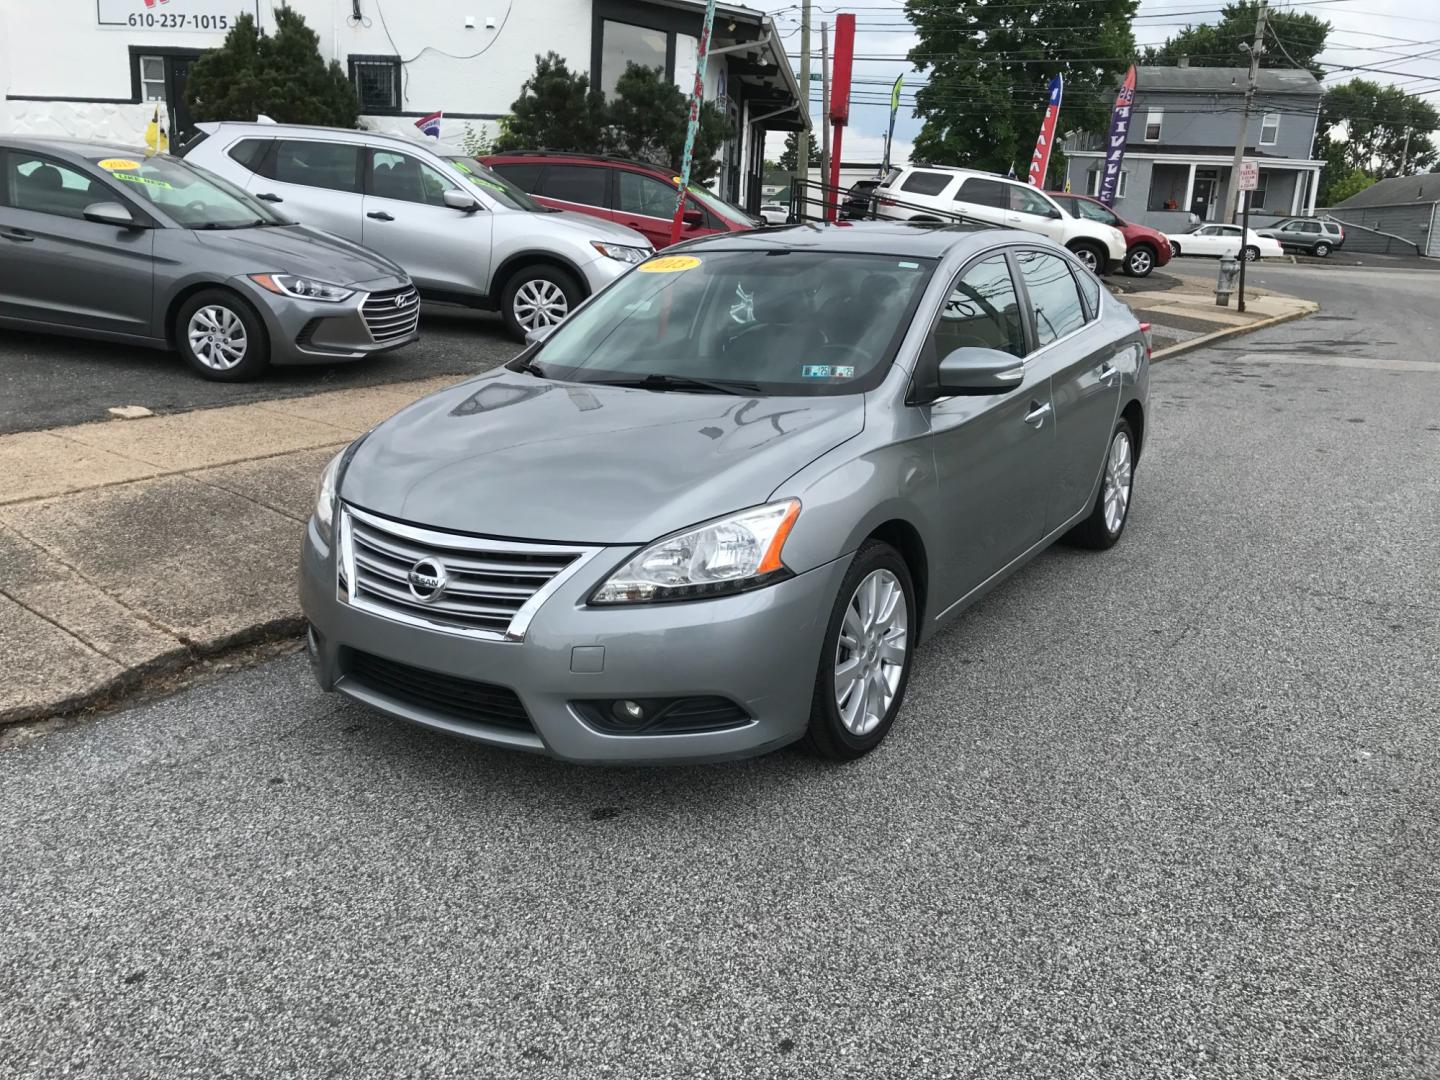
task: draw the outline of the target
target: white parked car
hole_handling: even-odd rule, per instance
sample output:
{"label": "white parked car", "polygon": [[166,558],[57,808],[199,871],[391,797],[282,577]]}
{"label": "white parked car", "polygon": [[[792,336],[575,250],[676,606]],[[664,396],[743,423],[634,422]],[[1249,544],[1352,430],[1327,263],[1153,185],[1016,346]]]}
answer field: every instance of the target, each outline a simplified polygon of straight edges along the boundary
{"label": "white parked car", "polygon": [[[1205,223],[1179,234],[1167,234],[1173,255],[1198,255],[1218,257],[1235,256],[1241,253],[1241,226],[1218,223]],[[1255,261],[1263,257],[1280,257],[1283,253],[1281,245],[1273,238],[1261,235],[1252,229],[1247,232],[1243,252],[1246,261]]]}
{"label": "white parked car", "polygon": [[790,213],[788,205],[773,202],[762,204],[759,209],[759,215],[768,225],[781,225],[787,223]]}
{"label": "white parked car", "polygon": [[1066,214],[1047,194],[1025,182],[975,170],[925,165],[892,168],[877,190],[876,216],[891,220],[936,221],[955,220],[955,216],[1046,235],[1066,247],[1097,275],[1121,268],[1128,249],[1123,234],[1112,226]]}

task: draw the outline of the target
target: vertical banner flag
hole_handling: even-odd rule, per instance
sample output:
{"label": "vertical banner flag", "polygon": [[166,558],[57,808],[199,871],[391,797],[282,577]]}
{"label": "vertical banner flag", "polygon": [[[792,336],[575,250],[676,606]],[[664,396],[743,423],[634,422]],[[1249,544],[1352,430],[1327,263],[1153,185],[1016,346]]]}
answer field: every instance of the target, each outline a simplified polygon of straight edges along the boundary
{"label": "vertical banner flag", "polygon": [[1116,99],[1106,146],[1105,165],[1098,198],[1107,206],[1113,207],[1127,141],[1136,85],[1136,68],[1131,64]]}
{"label": "vertical banner flag", "polygon": [[1049,82],[1046,110],[1029,169],[1028,182],[1033,186],[1043,189],[1063,94],[1063,75],[1058,75]]}
{"label": "vertical banner flag", "polygon": [[891,161],[891,149],[895,125],[904,76],[902,72],[893,83],[891,98],[889,124],[885,144],[882,175],[888,175]]}
{"label": "vertical banner flag", "polygon": [[671,228],[670,241],[672,245],[679,241],[683,222],[683,216],[690,179],[693,152],[703,97],[704,79],[715,12],[715,0],[707,0],[701,35],[698,43],[696,69],[682,161],[682,170],[677,196],[677,202]]}
{"label": "vertical banner flag", "polygon": [[443,115],[443,111],[438,111],[417,119],[414,124],[424,135],[438,140],[440,138],[441,122]]}

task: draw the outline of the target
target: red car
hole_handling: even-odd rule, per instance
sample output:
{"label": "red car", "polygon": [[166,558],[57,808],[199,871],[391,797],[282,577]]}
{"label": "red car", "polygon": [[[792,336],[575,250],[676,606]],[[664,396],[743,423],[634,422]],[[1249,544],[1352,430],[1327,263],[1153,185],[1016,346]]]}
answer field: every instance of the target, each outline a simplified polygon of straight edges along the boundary
{"label": "red car", "polygon": [[[539,203],[559,209],[585,213],[626,226],[643,234],[657,250],[669,245],[679,180],[671,171],[650,165],[607,156],[545,151],[516,151],[483,157],[482,162],[533,196]],[[715,233],[748,231],[765,223],[692,183],[686,203],[681,240]]]}
{"label": "red car", "polygon": [[1047,192],[1068,213],[1077,218],[1082,217],[1115,227],[1121,231],[1127,244],[1127,251],[1123,266],[1125,272],[1132,276],[1145,277],[1156,267],[1165,265],[1171,260],[1171,248],[1168,238],[1158,230],[1125,221],[1097,199],[1090,196],[1058,192]]}

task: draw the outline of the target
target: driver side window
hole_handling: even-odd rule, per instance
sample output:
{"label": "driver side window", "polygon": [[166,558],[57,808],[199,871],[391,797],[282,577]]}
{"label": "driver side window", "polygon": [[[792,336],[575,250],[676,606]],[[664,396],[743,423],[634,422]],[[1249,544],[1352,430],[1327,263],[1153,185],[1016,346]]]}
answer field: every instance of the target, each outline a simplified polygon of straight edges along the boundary
{"label": "driver side window", "polygon": [[936,363],[955,350],[964,347],[980,347],[999,350],[1023,359],[1026,353],[1024,328],[1017,293],[1004,254],[994,254],[973,264],[960,275],[945,303],[930,340],[930,351]]}

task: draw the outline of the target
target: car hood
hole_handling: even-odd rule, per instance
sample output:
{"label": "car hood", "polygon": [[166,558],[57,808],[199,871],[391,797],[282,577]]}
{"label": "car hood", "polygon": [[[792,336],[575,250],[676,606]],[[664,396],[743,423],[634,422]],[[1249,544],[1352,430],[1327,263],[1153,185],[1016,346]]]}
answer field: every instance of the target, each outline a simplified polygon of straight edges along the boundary
{"label": "car hood", "polygon": [[577,543],[637,544],[726,513],[765,502],[782,482],[826,451],[861,432],[864,425],[864,395],[758,397],[651,391],[552,381],[503,369],[423,398],[375,428],[357,449],[341,479],[341,498],[357,507],[416,524],[475,534]]}
{"label": "car hood", "polygon": [[201,245],[223,250],[227,258],[253,263],[255,272],[273,271],[305,275],[341,285],[351,285],[383,278],[409,279],[400,267],[382,256],[335,235],[303,224],[230,230],[195,230],[191,233]]}
{"label": "car hood", "polygon": [[546,227],[553,227],[574,233],[581,242],[586,243],[592,240],[609,241],[621,245],[650,248],[650,241],[637,231],[605,219],[573,211],[562,210],[537,215]]}

